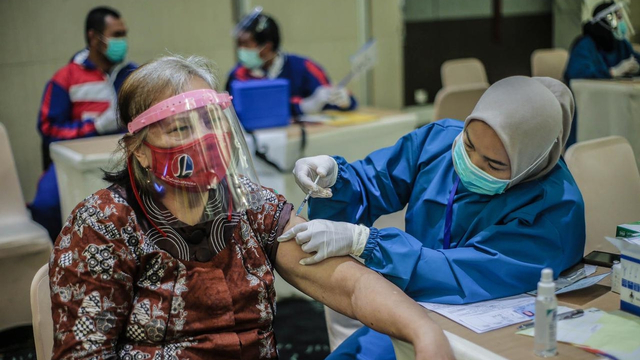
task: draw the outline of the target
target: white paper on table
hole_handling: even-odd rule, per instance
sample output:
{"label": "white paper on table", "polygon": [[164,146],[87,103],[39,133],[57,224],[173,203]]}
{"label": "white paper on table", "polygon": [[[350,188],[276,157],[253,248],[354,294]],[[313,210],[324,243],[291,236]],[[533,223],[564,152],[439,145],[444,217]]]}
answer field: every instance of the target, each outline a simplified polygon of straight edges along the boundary
{"label": "white paper on table", "polygon": [[[555,293],[558,294],[571,291],[576,290],[596,284],[600,280],[606,276],[601,277],[598,281],[592,282],[594,280],[589,278],[588,277],[597,271],[597,266],[593,265],[585,264],[582,268],[566,276],[562,276],[555,280],[556,289]],[[526,293],[535,296],[537,295],[537,289]],[[563,290],[568,287],[570,289]]]}
{"label": "white paper on table", "polygon": [[[620,360],[635,360],[640,359],[640,343],[637,339],[640,328],[640,320],[636,316],[621,311],[605,312],[596,308],[584,309],[584,316],[557,322],[557,340],[573,344],[584,345],[600,350]],[[535,329],[531,328],[516,333],[529,336],[534,336]]]}
{"label": "white paper on table", "polygon": [[580,289],[588,287],[596,284],[606,277],[612,273],[610,272],[599,275],[588,277],[578,281],[557,291],[556,290],[556,294],[560,294]]}
{"label": "white paper on table", "polygon": [[[525,294],[510,297],[464,305],[449,305],[430,303],[419,303],[424,307],[440,314],[472,330],[477,333],[482,333],[526,321],[533,320],[535,309],[535,298]],[[568,307],[561,306],[557,309],[558,313],[570,311]]]}

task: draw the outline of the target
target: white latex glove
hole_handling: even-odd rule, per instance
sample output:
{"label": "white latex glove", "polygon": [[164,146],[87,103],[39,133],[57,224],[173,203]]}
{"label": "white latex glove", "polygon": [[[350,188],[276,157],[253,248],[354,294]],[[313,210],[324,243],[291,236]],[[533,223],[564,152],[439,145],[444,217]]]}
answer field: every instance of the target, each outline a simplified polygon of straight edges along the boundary
{"label": "white latex glove", "polygon": [[349,255],[359,256],[364,250],[370,231],[368,227],[344,222],[337,222],[326,220],[314,220],[297,225],[287,231],[278,238],[279,242],[287,241],[295,237],[297,244],[301,245],[301,249],[308,253],[317,252],[313,256],[302,259],[299,264],[306,265],[311,265],[330,257]]}
{"label": "white latex glove", "polygon": [[305,114],[312,114],[319,113],[323,108],[327,104],[328,104],[334,91],[332,87],[328,86],[319,86],[314,90],[313,94],[301,100],[300,105],[301,110]]}
{"label": "white latex glove", "polygon": [[117,119],[115,102],[111,102],[111,103],[108,109],[94,119],[94,123],[96,130],[99,134],[107,134],[116,132],[119,128],[119,125]]}
{"label": "white latex glove", "polygon": [[332,88],[332,92],[330,97],[329,104],[337,106],[344,109],[348,108],[351,104],[351,99],[348,91],[344,88]]}
{"label": "white latex glove", "polygon": [[[296,161],[293,171],[296,182],[305,194],[309,194],[313,197],[328,198],[332,196],[332,192],[330,187],[334,185],[337,179],[338,171],[338,167],[337,163],[332,157],[325,155],[302,158]],[[318,182],[314,184],[317,177],[319,177]]]}
{"label": "white latex glove", "polygon": [[611,75],[614,77],[620,77],[625,75],[629,75],[637,73],[640,69],[640,65],[635,58],[632,56],[627,59],[623,60],[618,64],[610,69]]}

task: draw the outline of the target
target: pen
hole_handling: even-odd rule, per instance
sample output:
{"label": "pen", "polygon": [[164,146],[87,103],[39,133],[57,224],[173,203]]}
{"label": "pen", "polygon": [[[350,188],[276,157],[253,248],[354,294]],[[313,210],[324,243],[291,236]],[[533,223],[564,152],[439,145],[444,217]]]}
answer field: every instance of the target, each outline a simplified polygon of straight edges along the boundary
{"label": "pen", "polygon": [[[305,197],[298,209],[296,213],[296,216],[298,216],[301,212],[304,206],[308,201],[310,197],[310,195],[313,190],[310,190]],[[315,178],[314,185],[316,185],[320,177],[319,175]]]}
{"label": "pen", "polygon": [[[585,312],[581,309],[576,309],[578,310],[574,310],[563,313],[557,315],[557,320],[559,321],[567,319],[571,319],[581,317],[584,313]],[[533,321],[520,325],[517,330],[523,330],[528,329],[534,326],[534,322]]]}
{"label": "pen", "polygon": [[588,346],[573,344],[573,345],[586,351],[600,356],[606,358],[614,360],[618,360],[618,358],[610,354],[604,352],[600,350],[589,347]]}

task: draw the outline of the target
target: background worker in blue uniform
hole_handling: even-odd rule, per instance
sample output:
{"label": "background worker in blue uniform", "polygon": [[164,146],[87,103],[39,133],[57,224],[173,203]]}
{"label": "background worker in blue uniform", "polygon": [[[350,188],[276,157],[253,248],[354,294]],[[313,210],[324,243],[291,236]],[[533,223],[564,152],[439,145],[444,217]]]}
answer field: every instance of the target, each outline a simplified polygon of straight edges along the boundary
{"label": "background worker in blue uniform", "polygon": [[254,12],[248,15],[238,24],[234,33],[237,43],[237,54],[239,62],[234,69],[230,72],[226,86],[227,91],[230,91],[231,82],[235,80],[242,81],[260,79],[273,79],[277,78],[289,80],[290,86],[290,98],[292,115],[313,114],[325,110],[352,110],[356,108],[357,102],[347,89],[332,86],[328,77],[323,69],[315,62],[307,58],[297,55],[281,52],[280,47],[280,36],[277,23],[269,16],[262,13],[258,7]]}
{"label": "background worker in blue uniform", "polygon": [[86,48],[76,53],[66,65],[57,71],[45,87],[38,119],[38,130],[42,137],[43,173],[38,183],[35,198],[29,206],[34,220],[44,226],[54,241],[62,228],[62,218],[55,167],[50,158],[49,147],[51,143],[57,141],[111,134],[119,132],[116,115],[116,104],[117,92],[127,76],[138,67],[134,64],[125,62],[128,47],[126,39],[127,29],[119,13],[114,9],[107,7],[96,7],[88,13],[85,22],[85,32]]}
{"label": "background worker in blue uniform", "polygon": [[[633,27],[629,20],[622,3],[604,2],[595,7],[593,13],[593,18],[583,25],[583,33],[574,42],[571,48],[570,55],[563,78],[568,86],[573,79],[609,79],[637,75],[640,70],[640,54],[634,51],[626,37],[629,30],[633,31]],[[576,142],[576,136],[577,124],[574,123],[567,147]]]}
{"label": "background worker in blue uniform", "polygon": [[[465,122],[447,119],[427,125],[404,136],[394,146],[377,150],[362,160],[348,163],[341,157],[318,156],[297,160],[294,171],[296,180],[303,190],[315,197],[309,201],[311,221],[294,227],[281,236],[279,242],[295,238],[305,252],[315,254],[303,260],[308,266],[329,257],[351,254],[363,259],[366,266],[382,274],[417,301],[453,304],[463,304],[514,295],[535,289],[541,270],[548,266],[557,274],[580,261],[584,251],[585,235],[584,203],[578,187],[560,156],[570,129],[574,105],[570,90],[561,82],[550,78],[532,78],[517,76],[498,81],[487,90]],[[336,359],[345,354],[359,354],[358,359],[393,359],[390,339],[363,327],[346,340],[329,359]],[[395,228],[378,229],[371,226],[379,216],[402,210],[406,205],[405,232]],[[369,342],[376,343],[379,354],[358,353],[370,347]],[[312,183],[320,175],[317,185]]]}

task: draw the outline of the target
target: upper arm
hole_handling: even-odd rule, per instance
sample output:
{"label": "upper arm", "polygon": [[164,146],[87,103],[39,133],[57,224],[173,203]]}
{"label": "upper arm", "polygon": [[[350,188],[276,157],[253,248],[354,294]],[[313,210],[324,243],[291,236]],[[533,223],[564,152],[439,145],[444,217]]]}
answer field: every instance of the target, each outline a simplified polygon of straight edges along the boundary
{"label": "upper arm", "polygon": [[307,91],[310,93],[307,96],[311,95],[317,87],[327,85],[331,85],[328,77],[324,71],[319,65],[314,62],[307,59],[303,61],[306,74],[305,78],[307,82],[308,87]]}

